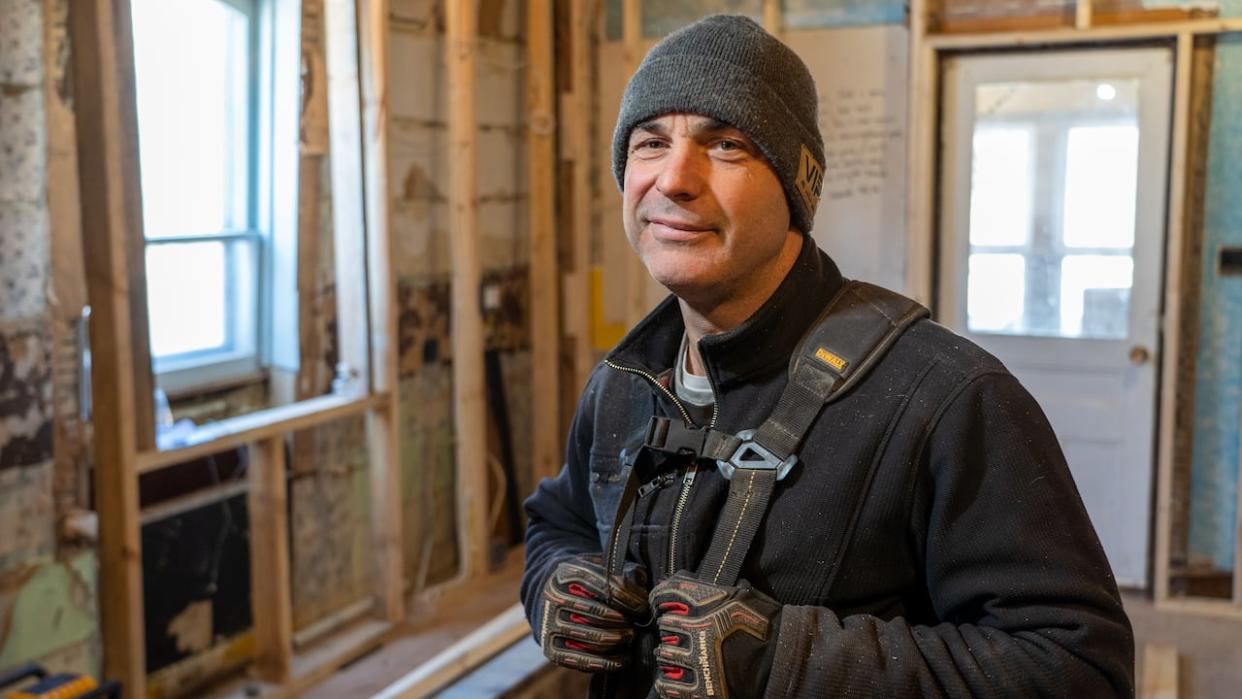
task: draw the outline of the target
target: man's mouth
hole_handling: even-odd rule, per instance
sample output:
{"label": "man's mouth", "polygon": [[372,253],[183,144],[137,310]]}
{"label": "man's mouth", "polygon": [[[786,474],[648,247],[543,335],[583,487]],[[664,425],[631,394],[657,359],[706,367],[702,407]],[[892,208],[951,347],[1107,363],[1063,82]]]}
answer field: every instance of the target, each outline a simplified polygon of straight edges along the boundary
{"label": "man's mouth", "polygon": [[693,221],[669,217],[653,217],[648,219],[648,227],[656,239],[673,242],[690,240],[713,230],[712,228]]}

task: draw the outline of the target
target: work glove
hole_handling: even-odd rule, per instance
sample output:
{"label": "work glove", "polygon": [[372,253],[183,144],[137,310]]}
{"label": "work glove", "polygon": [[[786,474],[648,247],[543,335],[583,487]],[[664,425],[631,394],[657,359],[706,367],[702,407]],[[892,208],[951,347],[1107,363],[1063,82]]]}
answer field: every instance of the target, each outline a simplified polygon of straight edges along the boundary
{"label": "work glove", "polygon": [[629,647],[635,636],[634,625],[649,621],[647,594],[648,578],[645,568],[628,562],[620,573],[607,578],[602,559],[598,554],[585,554],[561,562],[547,580],[543,590],[539,634],[539,642],[547,658],[555,664],[586,672],[610,672],[623,668],[630,656]]}
{"label": "work glove", "polygon": [[742,581],[736,586],[721,586],[699,580],[682,570],[655,587],[649,597],[651,608],[656,617],[660,642],[654,653],[658,671],[655,682],[656,693],[667,699],[758,697],[763,695],[771,671],[782,605]]}

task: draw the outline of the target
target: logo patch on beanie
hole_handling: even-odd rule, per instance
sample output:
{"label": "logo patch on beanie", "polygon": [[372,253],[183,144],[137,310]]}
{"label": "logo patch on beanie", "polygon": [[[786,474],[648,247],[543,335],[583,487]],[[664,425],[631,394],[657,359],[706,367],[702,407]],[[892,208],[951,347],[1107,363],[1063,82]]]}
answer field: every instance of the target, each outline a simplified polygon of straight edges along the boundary
{"label": "logo patch on beanie", "polygon": [[795,181],[795,187],[799,193],[807,210],[812,214],[816,211],[820,199],[824,176],[824,169],[811,152],[806,145],[801,145],[801,155],[797,175]]}

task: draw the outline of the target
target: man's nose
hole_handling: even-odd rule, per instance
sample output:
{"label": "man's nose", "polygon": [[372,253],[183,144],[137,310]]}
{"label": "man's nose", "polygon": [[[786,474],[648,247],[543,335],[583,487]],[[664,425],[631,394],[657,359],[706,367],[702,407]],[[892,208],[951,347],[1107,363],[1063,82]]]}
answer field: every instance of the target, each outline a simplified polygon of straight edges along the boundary
{"label": "man's nose", "polygon": [[670,148],[656,182],[656,187],[664,196],[674,200],[688,200],[697,197],[701,192],[703,185],[703,156],[694,145],[686,143],[674,143]]}

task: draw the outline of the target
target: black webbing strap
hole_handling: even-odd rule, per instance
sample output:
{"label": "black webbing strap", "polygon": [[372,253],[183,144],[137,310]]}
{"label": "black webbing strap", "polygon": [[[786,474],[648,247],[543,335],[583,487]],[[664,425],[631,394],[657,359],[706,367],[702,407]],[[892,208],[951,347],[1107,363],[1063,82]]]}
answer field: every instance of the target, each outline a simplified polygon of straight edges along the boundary
{"label": "black webbing strap", "polygon": [[882,288],[860,282],[849,282],[832,300],[803,339],[791,360],[788,383],[772,413],[749,440],[738,437],[739,444],[724,465],[732,472],[730,491],[707,553],[698,571],[700,579],[727,586],[735,585],[747,553],[765,515],[776,482],[791,467],[804,436],[825,405],[845,394],[876,362],[908,326],[929,313],[916,302]]}

